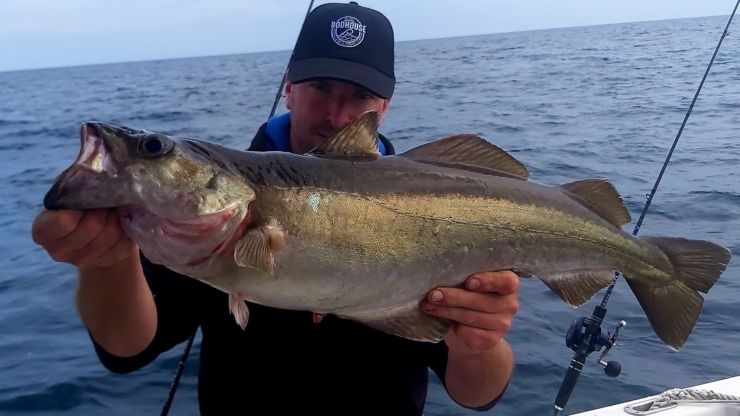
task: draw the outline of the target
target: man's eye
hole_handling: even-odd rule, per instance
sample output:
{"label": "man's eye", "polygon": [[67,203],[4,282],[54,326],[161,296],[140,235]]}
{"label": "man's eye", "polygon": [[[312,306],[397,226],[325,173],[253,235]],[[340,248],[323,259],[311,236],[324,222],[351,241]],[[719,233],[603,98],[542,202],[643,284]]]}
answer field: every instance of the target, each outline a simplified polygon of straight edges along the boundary
{"label": "man's eye", "polygon": [[354,95],[356,99],[365,100],[373,100],[380,97],[378,97],[370,91],[366,89],[362,88],[364,89],[359,89],[355,90]]}
{"label": "man's eye", "polygon": [[323,92],[329,91],[329,87],[328,84],[319,82],[315,82],[317,83],[313,83],[312,86],[313,88],[319,91],[325,91]]}

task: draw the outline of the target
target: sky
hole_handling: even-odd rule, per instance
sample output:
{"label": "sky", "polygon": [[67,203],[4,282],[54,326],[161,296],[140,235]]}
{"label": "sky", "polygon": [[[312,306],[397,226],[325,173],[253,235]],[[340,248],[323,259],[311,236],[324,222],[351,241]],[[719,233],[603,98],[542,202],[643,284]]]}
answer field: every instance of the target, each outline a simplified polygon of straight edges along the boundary
{"label": "sky", "polygon": [[[292,49],[310,1],[299,0],[0,0],[0,71],[228,54]],[[737,0],[412,0],[365,0],[358,3],[382,11],[393,24],[397,41],[436,38],[551,28],[705,16],[729,15]],[[317,0],[313,7],[327,2]]]}

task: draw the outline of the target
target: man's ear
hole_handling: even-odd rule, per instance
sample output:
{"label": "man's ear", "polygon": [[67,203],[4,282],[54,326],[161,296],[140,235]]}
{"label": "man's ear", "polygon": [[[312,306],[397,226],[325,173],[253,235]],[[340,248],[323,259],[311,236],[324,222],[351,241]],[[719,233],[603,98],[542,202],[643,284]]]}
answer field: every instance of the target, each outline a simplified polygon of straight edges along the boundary
{"label": "man's ear", "polygon": [[287,109],[290,110],[292,106],[292,90],[293,84],[289,81],[286,80],[285,87],[284,85],[284,90],[285,104]]}

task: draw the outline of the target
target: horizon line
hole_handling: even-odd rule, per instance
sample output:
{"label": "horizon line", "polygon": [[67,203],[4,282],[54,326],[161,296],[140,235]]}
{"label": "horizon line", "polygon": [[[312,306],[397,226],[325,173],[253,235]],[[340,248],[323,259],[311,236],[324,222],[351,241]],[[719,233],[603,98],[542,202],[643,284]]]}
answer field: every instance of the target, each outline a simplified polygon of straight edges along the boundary
{"label": "horizon line", "polygon": [[[148,58],[125,61],[96,62],[54,66],[7,69],[0,69],[0,74],[16,72],[64,69],[92,66],[130,64],[163,61],[169,61],[190,59],[222,57],[254,54],[269,53],[290,52],[292,49],[271,49],[267,50],[258,50],[208,55],[175,56],[159,58]],[[600,23],[584,25],[564,26],[556,26],[544,28],[473,34],[466,34],[438,37],[411,39],[395,40],[396,44],[400,43],[471,37],[542,31],[614,25],[656,22],[676,20],[682,20],[728,16],[728,15],[711,15],[658,19],[605,23]]]}

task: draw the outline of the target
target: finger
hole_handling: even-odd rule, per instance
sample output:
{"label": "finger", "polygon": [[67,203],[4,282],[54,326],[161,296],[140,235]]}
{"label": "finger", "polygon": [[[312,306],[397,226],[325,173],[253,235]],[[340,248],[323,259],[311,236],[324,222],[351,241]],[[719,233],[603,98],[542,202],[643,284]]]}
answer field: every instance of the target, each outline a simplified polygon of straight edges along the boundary
{"label": "finger", "polygon": [[67,210],[51,211],[44,209],[36,216],[32,225],[32,235],[33,241],[40,245],[45,246],[70,234],[77,226],[80,220],[83,215],[83,211],[71,210]]}
{"label": "finger", "polygon": [[425,304],[423,308],[425,312],[436,317],[453,321],[468,326],[486,330],[491,330],[507,332],[511,326],[513,315],[508,313],[487,313],[458,307],[436,306],[438,305]]}
{"label": "finger", "polygon": [[312,317],[312,321],[315,323],[320,323],[323,319],[325,315],[326,314],[317,313],[313,313]]}
{"label": "finger", "polygon": [[432,290],[424,301],[433,305],[458,307],[488,313],[507,312],[514,314],[518,312],[518,299],[516,295],[502,295],[495,293],[486,293],[474,292],[464,289],[456,288],[443,287]]}
{"label": "finger", "polygon": [[91,263],[90,266],[99,267],[108,267],[120,262],[133,255],[138,255],[138,249],[134,243],[126,236],[124,236],[115,243],[115,245],[102,255],[97,258],[94,263]]}
{"label": "finger", "polygon": [[482,292],[493,292],[505,295],[516,293],[519,287],[519,278],[517,274],[509,270],[504,271],[486,272],[477,273],[472,275],[466,280],[465,285],[466,289]]}
{"label": "finger", "polygon": [[129,247],[133,244],[128,237],[123,231],[119,223],[117,212],[111,212],[108,216],[104,225],[100,233],[84,247],[72,254],[76,261],[72,261],[80,267],[84,267],[92,265],[108,265],[108,259],[115,259],[119,255],[118,250],[111,252],[118,244],[123,248]]}
{"label": "finger", "polygon": [[48,250],[53,259],[59,261],[68,262],[79,266],[84,258],[90,257],[88,245],[98,237],[102,233],[110,215],[115,215],[114,210],[91,210],[85,212],[74,231],[62,238],[58,240],[54,247]]}
{"label": "finger", "polygon": [[96,239],[104,229],[110,215],[116,215],[114,210],[106,209],[92,210],[85,211],[76,228],[61,240],[72,252],[83,248]]}

